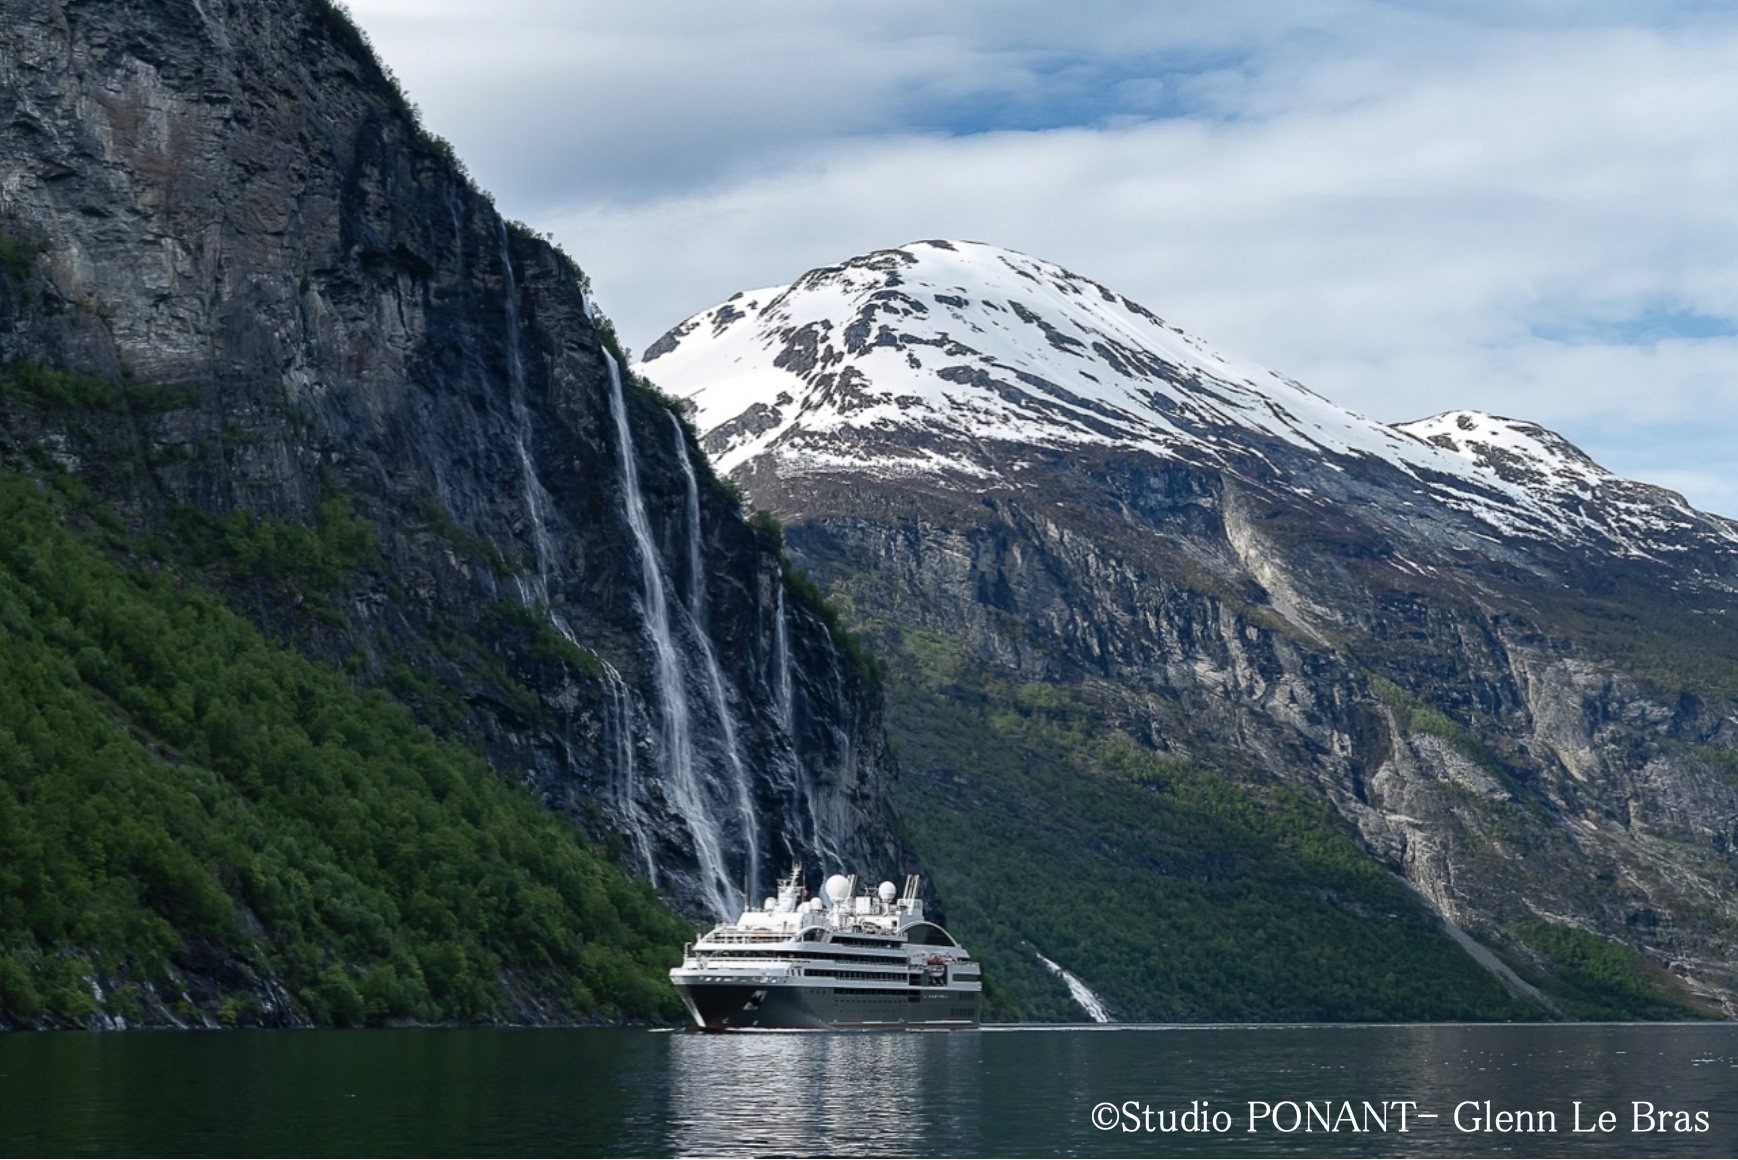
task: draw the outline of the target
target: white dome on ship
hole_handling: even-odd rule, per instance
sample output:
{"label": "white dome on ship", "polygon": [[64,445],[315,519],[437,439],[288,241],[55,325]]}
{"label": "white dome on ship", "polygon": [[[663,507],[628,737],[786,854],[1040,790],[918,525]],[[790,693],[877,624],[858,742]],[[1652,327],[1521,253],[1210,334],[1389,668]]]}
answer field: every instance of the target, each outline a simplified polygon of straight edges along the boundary
{"label": "white dome on ship", "polygon": [[884,881],[878,887],[877,894],[880,900],[885,903],[890,903],[895,899],[897,891],[895,885],[890,881]]}
{"label": "white dome on ship", "polygon": [[827,878],[824,885],[824,891],[828,899],[835,903],[841,903],[848,898],[850,890],[850,882],[845,876],[836,874]]}

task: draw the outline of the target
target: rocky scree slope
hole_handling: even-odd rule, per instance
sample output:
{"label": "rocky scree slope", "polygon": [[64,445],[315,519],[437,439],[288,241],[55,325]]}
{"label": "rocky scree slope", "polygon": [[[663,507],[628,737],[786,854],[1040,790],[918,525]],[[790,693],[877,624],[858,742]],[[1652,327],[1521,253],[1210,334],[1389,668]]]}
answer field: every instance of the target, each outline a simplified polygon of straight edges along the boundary
{"label": "rocky scree slope", "polygon": [[[886,806],[889,777],[877,697],[810,604],[786,582],[775,545],[748,527],[731,492],[717,484],[674,410],[619,369],[581,272],[550,244],[501,218],[440,140],[430,137],[349,21],[319,0],[279,4],[8,0],[0,4],[0,205],[11,264],[0,358],[17,383],[27,367],[77,371],[96,391],[9,391],[3,402],[6,464],[44,479],[74,480],[139,534],[170,534],[260,627],[410,702],[427,722],[476,744],[503,778],[532,785],[696,919],[723,913],[795,858],[886,874],[906,866]],[[310,574],[288,529],[317,530],[323,511],[362,521],[375,548],[335,571]]]}
{"label": "rocky scree slope", "polygon": [[[1220,353],[1107,288],[1051,264],[979,243],[931,241],[865,255],[768,290],[746,292],[677,326],[645,352],[643,371],[687,402],[716,462],[785,523],[793,554],[842,596],[892,655],[893,734],[908,770],[901,813],[942,819],[922,844],[957,908],[1002,890],[946,852],[993,807],[1052,831],[1074,795],[1101,792],[1080,755],[1091,739],[1123,738],[1164,767],[1220,774],[1269,805],[1294,792],[1331,805],[1337,826],[1454,927],[1496,950],[1510,993],[1570,1013],[1638,1013],[1656,998],[1733,1012],[1734,844],[1738,839],[1738,633],[1732,621],[1738,526],[1661,489],[1612,476],[1559,436],[1532,424],[1463,411],[1391,427],[1349,413],[1286,378]],[[1134,964],[1161,952],[1130,934],[1109,902],[1078,921],[1123,950],[1081,949],[1102,964],[1108,1006],[1125,1014],[1208,1015],[1214,1010],[1145,998]],[[1110,840],[1085,824],[1074,837],[1135,880],[1168,873],[1141,832]],[[949,746],[950,730],[1009,740],[1008,763],[1051,763],[1042,790]],[[1009,899],[984,918],[1016,955],[1046,954],[1093,984],[1091,971],[1046,947]],[[1630,981],[1591,1000],[1600,973]],[[1127,785],[1103,817],[1128,816]]]}

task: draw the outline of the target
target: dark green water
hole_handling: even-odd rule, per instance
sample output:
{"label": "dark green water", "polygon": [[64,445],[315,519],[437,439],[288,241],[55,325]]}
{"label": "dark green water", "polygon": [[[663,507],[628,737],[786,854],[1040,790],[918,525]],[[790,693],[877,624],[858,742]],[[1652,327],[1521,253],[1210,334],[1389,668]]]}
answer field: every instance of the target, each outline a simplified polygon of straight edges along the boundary
{"label": "dark green water", "polygon": [[[1738,1026],[1438,1026],[1004,1029],[949,1033],[696,1035],[638,1030],[414,1030],[381,1032],[0,1034],[0,1150],[10,1155],[832,1155],[873,1156],[1198,1155],[1727,1156],[1738,1154]],[[1162,1132],[1193,1110],[1220,1117],[1205,1130]],[[1652,1132],[1637,1132],[1636,1104],[1652,1105]],[[1516,1114],[1508,1130],[1484,1131],[1500,1112]]]}

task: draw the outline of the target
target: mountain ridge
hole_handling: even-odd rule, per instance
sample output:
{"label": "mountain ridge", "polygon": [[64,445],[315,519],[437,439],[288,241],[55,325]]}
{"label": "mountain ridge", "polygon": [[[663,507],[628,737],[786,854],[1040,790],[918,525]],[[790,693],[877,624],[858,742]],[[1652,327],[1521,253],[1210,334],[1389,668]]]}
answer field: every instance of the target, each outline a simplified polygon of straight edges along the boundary
{"label": "mountain ridge", "polygon": [[[1458,438],[1434,418],[1390,425],[1362,419],[1289,379],[1221,353],[1115,292],[1057,266],[981,243],[923,241],[811,271],[786,287],[743,293],[676,326],[646,350],[640,367],[691,401],[708,450],[728,474],[752,459],[770,456],[783,476],[827,470],[950,474],[984,483],[1000,477],[1006,467],[973,443],[1064,448],[1087,445],[1135,450],[1255,477],[1281,470],[1259,445],[1272,440],[1331,465],[1359,458],[1380,458],[1413,480],[1432,499],[1464,511],[1488,532],[1593,542],[1638,552],[1682,551],[1688,543],[1738,547],[1738,522],[1696,511],[1674,493],[1611,477],[1561,437],[1535,425],[1455,412]],[[1534,458],[1550,454],[1552,467],[1523,474],[1517,467],[1522,429],[1545,433],[1531,444]],[[1582,512],[1589,494],[1601,488],[1624,493],[1601,521]],[[704,395],[687,392],[695,360],[709,366]]]}

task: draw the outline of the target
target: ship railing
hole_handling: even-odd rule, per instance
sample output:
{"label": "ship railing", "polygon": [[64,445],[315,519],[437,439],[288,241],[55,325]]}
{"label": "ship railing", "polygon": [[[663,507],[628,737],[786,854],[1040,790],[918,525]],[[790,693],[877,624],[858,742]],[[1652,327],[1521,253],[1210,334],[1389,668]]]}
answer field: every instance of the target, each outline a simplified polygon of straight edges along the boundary
{"label": "ship railing", "polygon": [[715,932],[707,937],[708,943],[722,943],[743,944],[788,942],[799,932],[787,931],[786,932],[746,933],[735,932],[729,933],[719,933]]}

